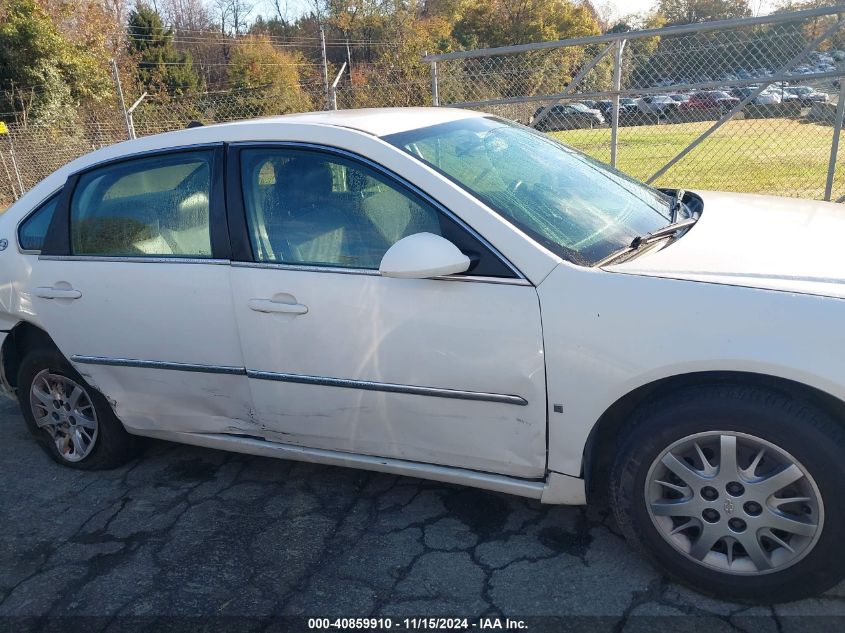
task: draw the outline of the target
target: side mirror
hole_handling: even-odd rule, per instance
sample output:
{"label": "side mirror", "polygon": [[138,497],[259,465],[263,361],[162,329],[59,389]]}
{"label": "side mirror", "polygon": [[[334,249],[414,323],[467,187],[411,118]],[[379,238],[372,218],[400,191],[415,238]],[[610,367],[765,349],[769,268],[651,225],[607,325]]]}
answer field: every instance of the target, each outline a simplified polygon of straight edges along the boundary
{"label": "side mirror", "polygon": [[430,233],[417,233],[401,239],[388,249],[380,263],[379,272],[387,277],[420,279],[454,274],[468,270],[471,262],[456,246],[441,236]]}

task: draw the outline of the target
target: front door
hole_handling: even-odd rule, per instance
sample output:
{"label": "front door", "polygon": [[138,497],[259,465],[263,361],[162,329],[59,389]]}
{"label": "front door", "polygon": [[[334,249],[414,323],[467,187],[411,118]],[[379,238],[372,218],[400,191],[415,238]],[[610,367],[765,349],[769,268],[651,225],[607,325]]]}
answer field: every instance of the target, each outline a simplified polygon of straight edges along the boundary
{"label": "front door", "polygon": [[43,253],[35,264],[27,290],[34,310],[65,356],[71,360],[82,375],[111,401],[118,416],[131,431],[247,432],[251,402],[232,308],[222,181],[222,146],[144,156],[96,167],[68,180],[62,204],[54,215]]}
{"label": "front door", "polygon": [[[253,262],[234,263],[231,271],[234,302],[256,415],[264,436],[277,442],[467,468],[530,478],[544,476],[546,435],[545,379],[539,304],[536,290],[467,227],[426,198],[403,185],[376,166],[339,152],[286,146],[234,147],[230,156],[230,226],[244,225]],[[398,279],[379,276],[378,267],[383,253],[400,238],[419,232],[439,233],[457,245],[475,262],[466,275],[434,279]]]}

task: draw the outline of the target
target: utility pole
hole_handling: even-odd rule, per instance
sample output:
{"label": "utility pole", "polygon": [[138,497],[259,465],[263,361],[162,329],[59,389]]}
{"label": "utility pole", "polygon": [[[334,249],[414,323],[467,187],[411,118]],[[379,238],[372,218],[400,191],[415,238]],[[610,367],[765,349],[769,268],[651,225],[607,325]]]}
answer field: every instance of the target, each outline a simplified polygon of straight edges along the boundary
{"label": "utility pole", "polygon": [[351,52],[348,37],[345,42],[346,44],[347,60],[350,77],[351,79],[352,73],[352,63]]}
{"label": "utility pole", "polygon": [[332,107],[330,96],[328,74],[328,66],[326,49],[325,34],[322,25],[320,28],[320,36],[322,60],[322,68],[326,109],[331,109]]}

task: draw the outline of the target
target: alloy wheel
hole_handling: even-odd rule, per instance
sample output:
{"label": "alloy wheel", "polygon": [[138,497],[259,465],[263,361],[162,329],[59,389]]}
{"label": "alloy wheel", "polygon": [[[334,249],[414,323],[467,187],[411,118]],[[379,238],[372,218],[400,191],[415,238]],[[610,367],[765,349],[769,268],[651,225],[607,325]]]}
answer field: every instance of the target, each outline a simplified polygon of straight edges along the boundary
{"label": "alloy wheel", "polygon": [[90,397],[85,388],[73,380],[61,374],[52,373],[49,369],[44,369],[35,376],[30,389],[30,406],[36,425],[46,431],[51,437],[60,456],[70,462],[78,462],[88,456],[94,448],[98,435],[98,423],[96,411]]}
{"label": "alloy wheel", "polygon": [[823,503],[817,486],[808,470],[786,451],[759,437],[721,430],[689,436],[674,443],[654,460],[646,479],[645,498],[649,514],[660,535],[674,548],[701,565],[731,574],[757,575],[774,572],[795,564],[810,552],[821,534],[824,517]]}

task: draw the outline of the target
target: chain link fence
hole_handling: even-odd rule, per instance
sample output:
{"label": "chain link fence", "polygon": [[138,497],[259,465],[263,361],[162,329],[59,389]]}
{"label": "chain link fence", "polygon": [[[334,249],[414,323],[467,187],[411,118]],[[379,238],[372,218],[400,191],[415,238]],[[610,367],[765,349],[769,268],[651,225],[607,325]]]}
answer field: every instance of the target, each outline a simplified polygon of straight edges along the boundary
{"label": "chain link fence", "polygon": [[845,173],[837,167],[839,133],[842,119],[841,79],[845,71],[845,5],[769,16],[458,53],[428,57],[438,104],[479,109],[530,125],[650,183],[660,186],[754,192],[842,201],[845,196]]}
{"label": "chain link fence", "polygon": [[358,67],[352,77],[341,68],[327,90],[322,80],[283,88],[226,91],[169,98],[144,98],[123,110],[117,103],[81,108],[70,121],[25,124],[7,113],[8,133],[0,135],[0,209],[64,163],[91,150],[129,138],[183,128],[193,120],[209,123],[329,108],[442,105],[478,109],[530,125],[656,186],[730,190],[836,200],[845,199],[845,170],[838,168],[838,140],[843,116],[842,77],[845,73],[845,5],[785,14],[492,49],[426,56],[417,67]]}

